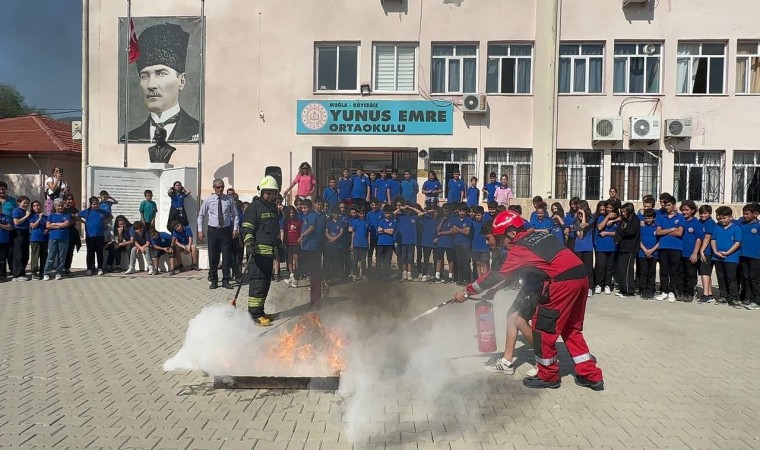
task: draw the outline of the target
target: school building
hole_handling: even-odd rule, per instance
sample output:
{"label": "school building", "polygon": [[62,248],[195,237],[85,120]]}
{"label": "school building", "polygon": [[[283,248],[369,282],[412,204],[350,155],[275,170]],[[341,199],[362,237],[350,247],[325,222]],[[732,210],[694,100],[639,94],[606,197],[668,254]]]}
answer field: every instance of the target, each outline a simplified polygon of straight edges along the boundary
{"label": "school building", "polygon": [[[480,187],[490,171],[507,175],[517,197],[602,199],[613,185],[623,200],[640,200],[643,195],[669,191],[679,200],[692,199],[700,203],[741,203],[760,200],[760,6],[757,0],[259,0],[205,1],[204,140],[200,152],[197,144],[179,144],[171,162],[176,166],[202,166],[199,177],[203,195],[209,194],[213,177],[223,178],[242,194],[253,194],[266,166],[281,166],[285,180],[292,179],[301,160],[314,166],[322,191],[329,176],[361,165],[369,172],[385,167],[415,170],[421,181],[431,169],[446,177],[457,167],[465,179],[477,175]],[[124,149],[118,138],[118,20],[126,15],[126,2],[85,1],[84,165],[121,167]],[[200,16],[201,0],[132,0],[132,16]],[[147,145],[130,144],[130,167],[146,167]]]}

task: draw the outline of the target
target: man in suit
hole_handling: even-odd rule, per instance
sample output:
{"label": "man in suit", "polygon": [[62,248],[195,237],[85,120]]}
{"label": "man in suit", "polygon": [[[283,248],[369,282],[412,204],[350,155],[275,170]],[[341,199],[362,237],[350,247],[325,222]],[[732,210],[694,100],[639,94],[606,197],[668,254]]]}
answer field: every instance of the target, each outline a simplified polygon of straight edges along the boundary
{"label": "man in suit", "polygon": [[197,142],[199,138],[199,122],[180,107],[179,97],[186,84],[186,75],[185,71],[189,34],[176,24],[158,24],[150,27],[143,31],[138,39],[140,54],[136,64],[140,75],[140,83],[146,107],[151,112],[145,123],[129,132],[130,141],[152,142],[158,128],[166,131],[166,141],[171,142]]}

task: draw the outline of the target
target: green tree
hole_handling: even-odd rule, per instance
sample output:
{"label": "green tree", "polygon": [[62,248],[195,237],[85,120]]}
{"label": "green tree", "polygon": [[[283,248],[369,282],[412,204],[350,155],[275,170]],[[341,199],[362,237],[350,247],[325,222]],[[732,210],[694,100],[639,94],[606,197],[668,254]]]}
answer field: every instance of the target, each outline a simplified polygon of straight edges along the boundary
{"label": "green tree", "polygon": [[22,116],[30,113],[34,110],[25,103],[23,95],[12,85],[0,83],[0,118],[6,118]]}

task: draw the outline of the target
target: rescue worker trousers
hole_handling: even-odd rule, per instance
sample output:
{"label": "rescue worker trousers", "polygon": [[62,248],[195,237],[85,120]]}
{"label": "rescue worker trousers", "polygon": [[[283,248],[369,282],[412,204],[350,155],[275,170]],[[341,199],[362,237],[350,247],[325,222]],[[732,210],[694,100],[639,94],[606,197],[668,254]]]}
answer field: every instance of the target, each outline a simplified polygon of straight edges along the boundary
{"label": "rescue worker trousers", "polygon": [[249,288],[248,311],[251,317],[255,319],[263,316],[265,303],[270,288],[273,269],[273,255],[254,255],[251,259],[248,267],[249,273]]}
{"label": "rescue worker trousers", "polygon": [[548,382],[559,381],[559,367],[556,346],[557,338],[561,336],[574,362],[577,375],[581,376],[592,382],[602,381],[603,377],[602,371],[593,360],[582,332],[589,286],[587,278],[555,282],[550,284],[548,303],[538,306],[533,316],[532,325],[535,352],[539,378]]}

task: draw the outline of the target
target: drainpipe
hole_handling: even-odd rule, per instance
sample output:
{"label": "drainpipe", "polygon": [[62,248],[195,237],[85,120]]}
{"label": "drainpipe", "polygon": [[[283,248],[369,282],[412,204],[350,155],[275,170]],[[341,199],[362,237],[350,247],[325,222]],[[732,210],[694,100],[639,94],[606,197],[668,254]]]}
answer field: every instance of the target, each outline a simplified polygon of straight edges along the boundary
{"label": "drainpipe", "polygon": [[82,128],[81,132],[82,136],[82,145],[81,168],[80,178],[81,180],[81,205],[86,205],[86,202],[89,186],[87,186],[87,172],[89,164],[89,4],[90,0],[82,0]]}
{"label": "drainpipe", "polygon": [[42,168],[41,167],[32,155],[33,154],[29,153],[28,157],[34,164],[38,169],[38,175],[40,182],[40,199],[44,201],[44,196],[45,188]]}
{"label": "drainpipe", "polygon": [[556,194],[556,169],[557,147],[558,117],[558,91],[559,85],[558,78],[559,50],[561,39],[561,28],[562,0],[555,0],[554,4],[555,34],[554,43],[555,61],[554,68],[553,108],[552,106],[554,116],[553,121],[552,144],[552,157],[550,187],[550,198],[554,198]]}

